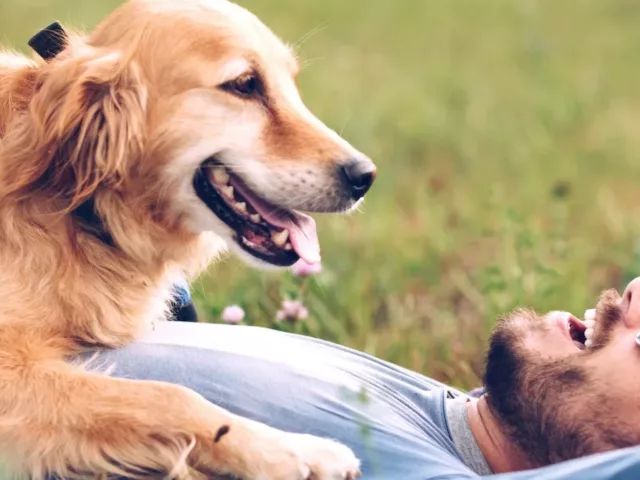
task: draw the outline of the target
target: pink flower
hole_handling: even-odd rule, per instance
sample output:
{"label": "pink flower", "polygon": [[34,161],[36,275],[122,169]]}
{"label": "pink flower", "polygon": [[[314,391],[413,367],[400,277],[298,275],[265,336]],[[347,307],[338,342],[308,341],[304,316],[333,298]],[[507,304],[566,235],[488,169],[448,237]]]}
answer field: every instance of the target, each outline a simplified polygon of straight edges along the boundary
{"label": "pink flower", "polygon": [[308,311],[300,301],[284,300],[282,303],[282,308],[277,313],[276,318],[279,322],[283,321],[287,321],[294,322],[308,318]]}
{"label": "pink flower", "polygon": [[301,259],[297,263],[292,266],[291,271],[294,276],[303,277],[308,277],[316,274],[322,272],[322,265],[320,262],[314,263],[308,263]]}
{"label": "pink flower", "polygon": [[221,317],[223,322],[230,324],[237,324],[242,322],[245,316],[244,310],[240,307],[236,305],[232,305],[225,308],[222,313]]}

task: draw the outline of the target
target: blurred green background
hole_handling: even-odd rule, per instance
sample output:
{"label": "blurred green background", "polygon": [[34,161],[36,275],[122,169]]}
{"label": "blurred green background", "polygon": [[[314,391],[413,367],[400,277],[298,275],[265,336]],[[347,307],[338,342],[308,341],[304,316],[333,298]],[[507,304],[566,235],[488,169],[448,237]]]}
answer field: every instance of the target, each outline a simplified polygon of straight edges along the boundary
{"label": "blurred green background", "polygon": [[[240,0],[298,50],[305,69],[299,80],[303,98],[317,115],[377,162],[380,174],[361,213],[348,217],[318,217],[324,272],[306,280],[288,274],[256,272],[229,258],[192,285],[202,319],[217,322],[225,305],[240,304],[247,312],[246,323],[296,331],[346,344],[462,387],[478,385],[487,336],[497,316],[521,304],[541,310],[564,309],[580,314],[594,304],[600,289],[618,287],[640,272],[640,136],[636,133],[640,119],[640,3],[634,0]],[[87,30],[119,3],[115,0],[0,0],[0,41],[25,52],[28,37],[54,19]],[[294,324],[274,322],[282,299],[300,298],[310,311],[309,318]]]}

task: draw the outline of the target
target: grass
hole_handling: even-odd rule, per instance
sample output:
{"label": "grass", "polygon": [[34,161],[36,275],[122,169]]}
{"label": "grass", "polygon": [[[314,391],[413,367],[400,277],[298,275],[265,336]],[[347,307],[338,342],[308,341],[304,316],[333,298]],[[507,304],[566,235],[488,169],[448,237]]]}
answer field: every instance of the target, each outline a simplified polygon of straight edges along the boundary
{"label": "grass", "polygon": [[[298,44],[306,68],[299,81],[302,95],[313,111],[379,164],[379,177],[361,213],[350,217],[318,217],[324,264],[322,275],[304,281],[283,273],[256,272],[229,258],[193,284],[194,292],[202,318],[216,323],[225,304],[240,304],[247,310],[247,323],[285,328],[273,322],[283,296],[301,296],[311,314],[307,320],[286,328],[349,345],[464,388],[478,385],[487,336],[497,315],[520,305],[542,310],[565,309],[581,314],[604,288],[621,286],[640,271],[640,92],[640,28],[640,4],[632,0],[555,2],[551,0],[404,0],[398,3],[387,0],[242,0],[287,41]],[[119,2],[115,1],[49,0],[0,1],[0,37],[21,50],[31,34],[57,17],[68,25],[90,27]]]}

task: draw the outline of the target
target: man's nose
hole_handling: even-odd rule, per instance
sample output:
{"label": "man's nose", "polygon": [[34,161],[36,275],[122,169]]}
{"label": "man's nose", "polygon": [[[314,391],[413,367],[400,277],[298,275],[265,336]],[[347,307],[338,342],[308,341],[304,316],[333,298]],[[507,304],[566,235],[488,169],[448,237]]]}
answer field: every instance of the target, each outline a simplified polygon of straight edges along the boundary
{"label": "man's nose", "polygon": [[620,305],[625,315],[625,323],[630,326],[636,327],[640,326],[640,277],[637,277],[628,284],[622,297],[621,303]]}

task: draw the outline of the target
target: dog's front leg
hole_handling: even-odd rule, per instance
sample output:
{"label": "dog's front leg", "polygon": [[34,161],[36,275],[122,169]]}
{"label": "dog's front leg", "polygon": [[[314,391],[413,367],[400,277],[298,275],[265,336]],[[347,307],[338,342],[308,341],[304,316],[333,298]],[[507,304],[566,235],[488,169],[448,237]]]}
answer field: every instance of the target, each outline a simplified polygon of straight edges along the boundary
{"label": "dog's front leg", "polygon": [[5,341],[0,356],[0,452],[22,473],[38,479],[53,474],[63,478],[92,477],[98,474],[122,475],[131,478],[194,478],[225,474],[252,480],[342,480],[356,477],[359,462],[348,448],[332,441],[305,435],[286,433],[234,415],[210,403],[191,390],[175,385],[158,382],[117,379],[89,372],[49,356],[45,345],[10,349]]}

